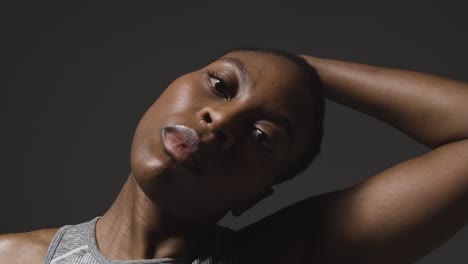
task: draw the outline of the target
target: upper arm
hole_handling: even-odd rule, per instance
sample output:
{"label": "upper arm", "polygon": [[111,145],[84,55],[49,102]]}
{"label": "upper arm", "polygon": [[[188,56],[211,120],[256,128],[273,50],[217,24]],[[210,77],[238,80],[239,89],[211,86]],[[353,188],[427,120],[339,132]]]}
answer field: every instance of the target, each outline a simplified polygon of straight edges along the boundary
{"label": "upper arm", "polygon": [[362,183],[348,189],[305,200],[241,231],[241,236],[246,243],[246,253],[263,258],[270,255],[273,259],[290,258],[300,258],[295,263],[307,263],[311,260],[323,259],[329,262],[339,262],[351,259],[364,263],[391,263],[410,262],[421,257],[445,241],[468,222],[468,140],[461,140],[439,147],[426,154],[404,162],[382,172]]}
{"label": "upper arm", "polygon": [[57,229],[44,229],[35,231],[22,233],[0,235],[0,263],[9,263],[13,264],[18,263],[42,263],[49,245]]}
{"label": "upper arm", "polygon": [[[352,249],[353,253],[367,260],[377,260],[382,263],[410,262],[425,255],[448,239],[468,222],[468,155],[468,140],[461,140],[440,147],[422,156],[406,161],[380,173],[374,177],[361,184],[337,194],[329,201],[328,217],[333,220],[333,225],[327,231],[330,245]],[[340,236],[345,237],[350,243],[339,241]]]}

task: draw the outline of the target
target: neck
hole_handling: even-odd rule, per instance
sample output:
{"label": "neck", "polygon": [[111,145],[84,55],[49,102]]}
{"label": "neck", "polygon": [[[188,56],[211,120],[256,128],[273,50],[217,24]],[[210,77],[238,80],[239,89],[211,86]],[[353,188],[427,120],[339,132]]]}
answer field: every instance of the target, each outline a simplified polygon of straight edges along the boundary
{"label": "neck", "polygon": [[195,253],[208,243],[206,233],[210,231],[210,226],[188,222],[168,214],[147,197],[138,185],[131,174],[111,208],[99,219],[96,228],[96,239],[100,250],[103,255],[110,259],[128,260],[133,259],[172,258],[192,259]]}

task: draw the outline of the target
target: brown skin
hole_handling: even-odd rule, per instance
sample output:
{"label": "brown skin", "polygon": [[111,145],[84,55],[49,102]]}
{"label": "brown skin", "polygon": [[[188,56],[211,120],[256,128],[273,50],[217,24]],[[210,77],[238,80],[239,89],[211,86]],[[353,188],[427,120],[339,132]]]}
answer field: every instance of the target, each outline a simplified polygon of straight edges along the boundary
{"label": "brown skin", "polygon": [[[97,240],[103,255],[113,259],[131,259],[171,257],[192,257],[204,244],[203,234],[227,211],[255,203],[267,192],[275,176],[302,153],[311,131],[310,124],[301,122],[308,111],[309,94],[302,84],[299,72],[295,65],[281,57],[257,52],[234,52],[226,56],[241,60],[251,77],[243,81],[233,64],[225,60],[218,61],[201,70],[183,76],[172,83],[145,115],[138,126],[132,148],[132,173],[112,207],[97,223]],[[349,106],[387,122],[434,150],[384,171],[364,182],[347,189],[307,199],[239,231],[236,235],[239,245],[236,251],[254,263],[402,263],[414,261],[442,243],[468,222],[468,118],[468,84],[412,72],[386,69],[303,56],[307,61],[316,68],[323,82],[327,98]],[[159,130],[167,124],[182,124],[194,128],[207,146],[201,160],[203,171],[202,178],[190,174],[171,159],[161,146]],[[0,263],[40,263],[55,230],[42,230],[29,233],[3,236],[0,240]],[[225,100],[211,88],[217,82],[206,73],[207,69],[216,72],[226,84],[237,82],[238,91],[232,100]],[[273,141],[273,153],[264,153],[253,135],[254,125],[268,134]],[[271,118],[271,112],[279,112],[290,121],[293,132],[286,137],[285,128]],[[30,255],[24,253],[33,248]]]}
{"label": "brown skin", "polygon": [[54,228],[55,229],[45,229],[29,232],[14,234],[6,234],[0,236],[0,263],[42,263],[49,244],[58,229]]}
{"label": "brown skin", "polygon": [[[186,219],[215,222],[230,210],[250,200],[255,200],[260,192],[266,192],[279,172],[286,170],[288,164],[304,152],[304,144],[308,142],[311,131],[311,124],[303,122],[303,116],[309,114],[312,109],[309,105],[311,94],[302,82],[302,77],[293,63],[275,55],[249,52],[234,52],[200,70],[184,75],[173,82],[144,115],[137,128],[132,147],[131,163],[133,175],[141,188],[153,202],[173,215]],[[205,150],[199,159],[203,172],[201,177],[194,177],[183,171],[163,149],[160,132],[163,127],[175,124],[184,125],[195,129],[206,146]],[[264,131],[272,141],[272,153],[266,153],[261,149],[253,134],[257,128]],[[224,80],[226,92],[232,99],[227,100],[213,89],[212,82],[217,81],[209,76],[209,72],[213,72]],[[234,57],[241,60],[250,77],[243,78],[232,62],[227,59]],[[285,128],[270,117],[276,115],[281,115],[291,123],[291,130],[289,136]],[[301,98],[293,100],[285,100],[285,98]],[[217,131],[225,135],[221,137]]]}

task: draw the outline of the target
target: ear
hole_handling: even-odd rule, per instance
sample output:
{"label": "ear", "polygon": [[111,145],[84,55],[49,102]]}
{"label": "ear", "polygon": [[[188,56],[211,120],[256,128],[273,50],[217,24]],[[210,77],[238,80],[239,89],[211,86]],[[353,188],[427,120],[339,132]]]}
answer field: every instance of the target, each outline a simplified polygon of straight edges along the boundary
{"label": "ear", "polygon": [[231,210],[232,214],[237,217],[239,216],[251,208],[263,199],[267,197],[272,195],[274,192],[273,188],[271,187],[269,187],[260,193],[253,199],[247,201],[238,207]]}

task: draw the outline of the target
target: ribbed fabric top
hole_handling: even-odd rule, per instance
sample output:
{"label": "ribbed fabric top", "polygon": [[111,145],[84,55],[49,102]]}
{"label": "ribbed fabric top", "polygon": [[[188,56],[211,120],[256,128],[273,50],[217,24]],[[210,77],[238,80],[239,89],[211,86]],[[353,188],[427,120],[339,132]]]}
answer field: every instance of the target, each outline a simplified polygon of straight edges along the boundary
{"label": "ribbed fabric top", "polygon": [[[95,237],[95,228],[98,217],[90,221],[76,225],[68,225],[59,229],[55,235],[49,247],[45,257],[44,264],[181,264],[190,262],[183,260],[179,260],[171,258],[135,260],[112,260],[108,259],[100,253]],[[212,251],[191,262],[193,264],[232,264],[237,263],[229,252],[232,252],[227,244],[220,240],[218,235],[213,245]]]}

